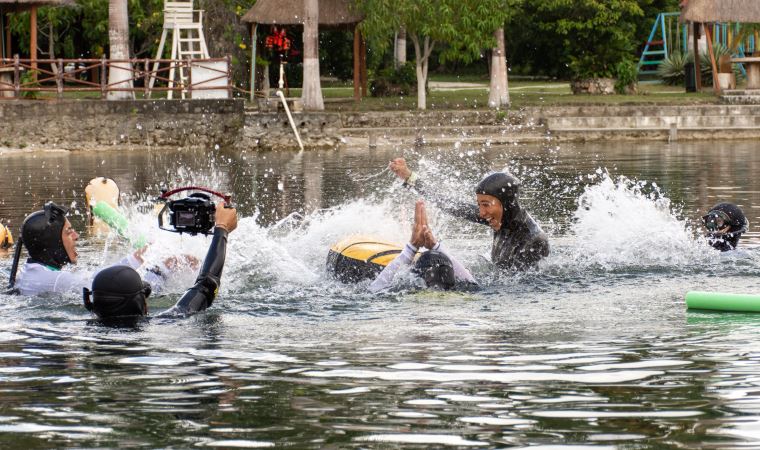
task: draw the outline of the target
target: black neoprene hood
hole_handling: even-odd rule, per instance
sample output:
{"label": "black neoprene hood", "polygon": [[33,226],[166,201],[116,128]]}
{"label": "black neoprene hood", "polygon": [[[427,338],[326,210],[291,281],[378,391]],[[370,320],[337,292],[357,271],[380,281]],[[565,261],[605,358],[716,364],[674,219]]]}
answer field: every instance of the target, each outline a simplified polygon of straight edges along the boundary
{"label": "black neoprene hood", "polygon": [[746,217],[742,210],[738,206],[731,203],[727,203],[720,203],[712,207],[708,214],[703,217],[704,220],[714,213],[724,213],[729,219],[728,223],[730,226],[730,232],[734,233],[739,232],[741,233],[746,232],[746,228],[748,227],[748,222]]}
{"label": "black neoprene hood", "polygon": [[435,288],[441,288],[447,290],[453,288],[456,282],[452,262],[444,253],[434,250],[430,250],[421,254],[416,262],[413,270],[424,279],[428,287]]}
{"label": "black neoprene hood", "polygon": [[497,172],[487,176],[480,181],[476,187],[476,194],[490,195],[498,199],[501,203],[506,216],[502,218],[502,227],[506,227],[509,221],[515,220],[520,209],[519,202],[519,190],[521,183],[519,179],[506,172]]}
{"label": "black neoprene hood", "polygon": [[58,269],[71,262],[63,245],[62,232],[66,222],[67,210],[49,201],[41,211],[34,212],[27,217],[22,224],[21,233],[22,240],[31,258],[35,261]]}
{"label": "black neoprene hood", "polygon": [[89,307],[86,293],[85,304],[100,318],[143,316],[147,314],[145,302],[151,291],[150,285],[142,280],[139,274],[132,267],[119,265],[106,268],[99,272],[93,280],[91,293],[92,303]]}

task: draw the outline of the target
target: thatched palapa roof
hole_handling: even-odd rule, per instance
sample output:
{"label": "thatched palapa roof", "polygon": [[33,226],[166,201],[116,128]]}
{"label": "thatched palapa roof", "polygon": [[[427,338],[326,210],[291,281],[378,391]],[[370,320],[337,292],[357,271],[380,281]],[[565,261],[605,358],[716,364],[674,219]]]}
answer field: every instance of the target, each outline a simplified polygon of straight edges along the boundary
{"label": "thatched palapa roof", "polygon": [[[243,16],[242,21],[251,23],[264,24],[291,25],[303,24],[304,14],[304,0],[257,0],[254,6]],[[363,16],[357,8],[355,0],[319,0],[319,25],[331,26],[355,24],[361,22]]]}
{"label": "thatched palapa roof", "polygon": [[34,6],[40,7],[45,6],[73,6],[76,2],[73,0],[0,0],[0,9],[4,12],[17,12],[29,10]]}
{"label": "thatched palapa roof", "polygon": [[753,23],[760,23],[760,0],[683,0],[681,3],[681,20],[685,22],[730,22]]}

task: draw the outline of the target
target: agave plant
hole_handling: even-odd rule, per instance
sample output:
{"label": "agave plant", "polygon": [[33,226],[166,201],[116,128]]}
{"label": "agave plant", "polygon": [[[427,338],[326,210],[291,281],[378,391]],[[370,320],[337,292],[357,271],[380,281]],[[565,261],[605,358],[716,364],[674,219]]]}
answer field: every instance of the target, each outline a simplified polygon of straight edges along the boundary
{"label": "agave plant", "polygon": [[[711,85],[713,79],[712,62],[710,57],[709,48],[700,54],[700,69],[703,85]],[[716,64],[720,60],[721,56],[731,56],[733,51],[724,45],[716,42],[713,46],[713,53]],[[737,80],[741,79],[741,73],[737,66],[733,70]]]}
{"label": "agave plant", "polygon": [[657,74],[664,83],[670,85],[683,85],[685,76],[685,65],[689,62],[693,61],[692,53],[683,54],[679,51],[674,51],[658,65]]}

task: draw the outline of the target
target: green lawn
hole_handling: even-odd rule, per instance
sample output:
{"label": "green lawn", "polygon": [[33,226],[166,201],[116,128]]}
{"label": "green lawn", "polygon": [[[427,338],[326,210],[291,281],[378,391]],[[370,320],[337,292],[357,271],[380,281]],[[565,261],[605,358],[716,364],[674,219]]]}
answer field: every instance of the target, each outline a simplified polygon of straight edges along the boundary
{"label": "green lawn", "polygon": [[[700,93],[685,93],[683,87],[645,83],[639,85],[639,93],[635,95],[615,95],[601,96],[573,95],[570,90],[569,83],[560,81],[537,81],[511,80],[509,85],[512,107],[562,105],[649,104],[702,104],[717,103],[718,99],[709,88]],[[487,79],[481,79],[477,76],[433,76],[430,81],[439,82],[481,83],[482,87],[452,88],[435,88],[430,90],[427,101],[429,109],[486,109],[488,100]],[[358,104],[353,101],[353,87],[340,82],[331,82],[324,85],[322,90],[327,110],[340,111],[405,110],[416,109],[416,95],[401,97],[364,97]],[[67,92],[63,98],[100,98],[100,92]],[[38,93],[38,98],[51,99],[58,97],[55,92]],[[287,95],[292,98],[300,97],[302,89],[292,88]],[[165,93],[153,92],[152,98],[165,98]],[[137,97],[142,99],[142,93],[137,92]]]}
{"label": "green lawn", "polygon": [[[673,104],[704,104],[717,103],[718,99],[710,90],[700,93],[686,93],[682,87],[656,84],[640,84],[638,95],[610,95],[602,96],[572,95],[568,82],[546,81],[512,81],[509,86],[512,108],[518,108],[524,106],[577,105]],[[327,110],[367,111],[376,110],[405,110],[416,109],[416,95],[404,97],[364,97],[359,104],[353,102],[353,87],[329,87],[322,90]],[[449,90],[431,90],[427,96],[428,109],[487,109],[488,91],[483,88],[465,88]],[[290,97],[299,97],[301,93],[300,89],[290,89]]]}

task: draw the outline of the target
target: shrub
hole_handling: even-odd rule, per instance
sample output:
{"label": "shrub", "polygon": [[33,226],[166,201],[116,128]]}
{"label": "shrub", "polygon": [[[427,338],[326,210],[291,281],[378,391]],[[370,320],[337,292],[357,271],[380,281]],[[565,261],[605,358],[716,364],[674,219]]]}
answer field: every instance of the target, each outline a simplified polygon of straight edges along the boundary
{"label": "shrub", "polygon": [[616,78],[615,87],[615,91],[619,94],[628,94],[635,93],[638,80],[638,74],[637,65],[632,61],[628,59],[624,59],[615,65],[614,72]]}
{"label": "shrub", "polygon": [[[36,80],[38,76],[38,71],[34,70],[29,70],[21,73],[20,78],[20,84],[24,85],[28,88],[36,88],[40,87],[40,83]],[[35,99],[39,97],[39,91],[25,91],[21,93],[22,97],[30,99]]]}
{"label": "shrub", "polygon": [[387,96],[406,96],[416,91],[416,70],[414,62],[408,62],[396,69],[392,68],[387,68],[380,71],[378,75],[373,78],[370,84],[370,89],[371,95],[376,97]]}

